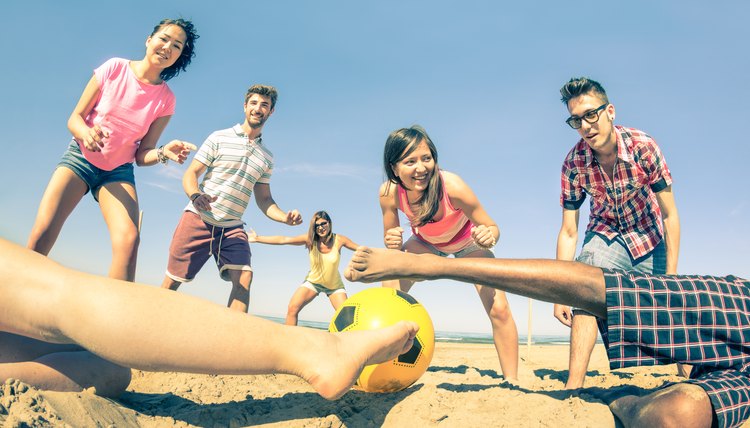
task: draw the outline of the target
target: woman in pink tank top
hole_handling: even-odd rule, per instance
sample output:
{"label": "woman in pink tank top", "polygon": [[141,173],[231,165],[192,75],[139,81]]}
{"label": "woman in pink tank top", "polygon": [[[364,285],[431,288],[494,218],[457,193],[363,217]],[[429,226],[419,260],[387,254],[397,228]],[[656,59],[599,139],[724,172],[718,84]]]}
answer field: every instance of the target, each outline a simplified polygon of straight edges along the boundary
{"label": "woman in pink tank top", "polygon": [[[431,253],[443,256],[490,258],[495,256],[491,250],[499,238],[499,228],[483,207],[469,186],[456,174],[440,170],[437,161],[438,156],[436,148],[424,129],[418,126],[392,131],[386,142],[384,152],[384,169],[388,180],[381,185],[379,194],[384,226],[384,240],[386,247],[416,253]],[[517,380],[518,353],[518,332],[504,292],[475,284],[483,305],[491,321],[494,340],[504,377],[513,382]],[[400,209],[409,220],[412,234],[405,243],[398,213]],[[408,292],[414,284],[412,280],[387,281],[383,285]]]}

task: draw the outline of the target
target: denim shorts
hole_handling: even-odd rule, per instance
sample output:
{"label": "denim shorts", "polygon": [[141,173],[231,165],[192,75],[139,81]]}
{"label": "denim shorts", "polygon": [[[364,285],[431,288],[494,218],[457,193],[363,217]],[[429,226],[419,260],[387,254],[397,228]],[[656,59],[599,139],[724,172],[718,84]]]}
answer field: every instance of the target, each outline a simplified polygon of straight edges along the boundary
{"label": "denim shorts", "polygon": [[95,166],[85,159],[76,141],[72,140],[58,165],[58,167],[66,167],[75,173],[88,186],[88,190],[92,192],[94,199],[98,201],[98,192],[101,187],[107,184],[117,182],[127,182],[135,187],[134,169],[132,163],[126,163],[110,171],[103,170]]}
{"label": "denim shorts", "polygon": [[580,253],[576,260],[597,267],[651,274],[666,274],[666,248],[663,240],[650,252],[646,255],[637,259],[632,258],[623,239],[619,235],[612,240],[593,232],[586,232],[584,242]]}

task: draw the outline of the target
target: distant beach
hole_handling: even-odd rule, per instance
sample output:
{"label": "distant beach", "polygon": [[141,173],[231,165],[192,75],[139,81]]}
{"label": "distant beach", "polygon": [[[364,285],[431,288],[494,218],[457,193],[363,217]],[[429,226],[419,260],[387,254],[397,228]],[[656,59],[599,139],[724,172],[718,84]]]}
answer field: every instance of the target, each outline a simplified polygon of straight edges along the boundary
{"label": "distant beach", "polygon": [[[467,344],[493,344],[492,336],[488,333],[454,332],[446,332],[436,331],[435,336],[436,342]],[[561,335],[532,335],[532,345],[569,345],[569,337]],[[299,325],[312,328],[327,330],[329,324],[322,322],[299,320]],[[262,316],[260,317],[276,322],[283,323],[284,319],[278,317]],[[527,335],[519,335],[519,345],[527,345]],[[597,343],[601,343],[601,339],[597,339]]]}

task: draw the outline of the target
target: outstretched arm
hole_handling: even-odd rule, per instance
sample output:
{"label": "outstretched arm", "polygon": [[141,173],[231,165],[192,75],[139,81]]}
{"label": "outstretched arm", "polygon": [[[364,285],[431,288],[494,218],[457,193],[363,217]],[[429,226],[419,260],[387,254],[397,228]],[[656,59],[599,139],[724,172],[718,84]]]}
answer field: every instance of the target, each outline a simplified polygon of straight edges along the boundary
{"label": "outstretched arm", "polygon": [[286,373],[303,377],[325,398],[336,398],[346,392],[365,365],[389,360],[410,349],[418,327],[413,323],[403,322],[384,329],[337,334],[307,328],[286,326],[225,308],[198,298],[153,287],[105,278],[67,269],[36,253],[0,239],[0,309],[0,330],[57,343],[75,343],[104,358],[120,365],[145,370],[174,371],[215,374],[241,374]]}
{"label": "outstretched arm", "polygon": [[258,235],[252,230],[248,232],[248,238],[249,242],[255,242],[264,244],[281,245],[306,245],[307,235],[298,235],[293,237],[276,235],[272,236],[264,236]]}

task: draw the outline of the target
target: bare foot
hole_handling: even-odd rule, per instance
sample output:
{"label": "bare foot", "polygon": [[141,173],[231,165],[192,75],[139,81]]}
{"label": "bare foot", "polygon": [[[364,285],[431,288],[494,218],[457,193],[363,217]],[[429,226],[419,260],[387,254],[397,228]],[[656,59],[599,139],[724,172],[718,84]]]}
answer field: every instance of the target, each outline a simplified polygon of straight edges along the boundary
{"label": "bare foot", "polygon": [[310,364],[311,373],[302,375],[322,397],[331,400],[337,399],[346,393],[352,386],[365,366],[391,360],[411,349],[415,337],[419,327],[416,323],[409,321],[400,321],[399,323],[381,329],[356,331],[330,334],[331,343],[321,347],[321,355],[315,356],[307,356],[324,364]]}
{"label": "bare foot", "polygon": [[355,281],[368,283],[385,280],[396,279],[422,279],[414,275],[414,268],[417,264],[413,258],[420,256],[412,254],[396,250],[364,247],[359,247],[354,253],[348,266],[345,272],[345,277],[350,281]]}

